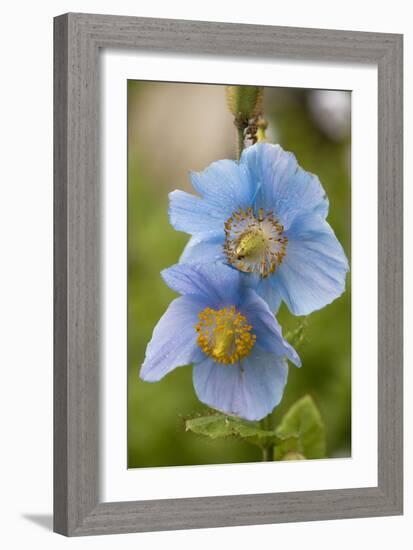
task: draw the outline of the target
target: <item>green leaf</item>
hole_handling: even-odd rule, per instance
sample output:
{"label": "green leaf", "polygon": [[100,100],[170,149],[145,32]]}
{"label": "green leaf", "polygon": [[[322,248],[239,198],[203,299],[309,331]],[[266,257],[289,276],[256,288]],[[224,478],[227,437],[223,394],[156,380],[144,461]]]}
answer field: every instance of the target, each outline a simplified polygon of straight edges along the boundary
{"label": "green leaf", "polygon": [[305,338],[305,332],[307,325],[307,317],[303,317],[295,330],[290,331],[286,333],[285,338],[295,349],[299,348],[303,342]]}
{"label": "green leaf", "polygon": [[319,411],[312,398],[307,395],[297,401],[286,413],[275,431],[276,436],[281,440],[276,446],[274,450],[274,460],[286,460],[297,459],[298,455],[302,458],[312,459],[319,458],[324,458],[326,455],[326,445],[325,428]]}
{"label": "green leaf", "polygon": [[261,429],[257,423],[243,420],[239,418],[220,414],[212,414],[210,415],[193,418],[185,420],[185,429],[200,435],[206,436],[212,439],[230,437],[234,437],[242,440],[262,448],[277,440],[276,436],[274,431]]}
{"label": "green leaf", "polygon": [[185,424],[185,429],[199,435],[205,436],[213,439],[230,437],[239,439],[267,450],[274,447],[274,460],[298,460],[320,458],[325,457],[326,450],[325,435],[325,428],[318,409],[310,396],[305,396],[296,402],[283,417],[280,424],[275,430],[265,429],[258,422],[251,422],[232,416],[217,413],[186,419]]}

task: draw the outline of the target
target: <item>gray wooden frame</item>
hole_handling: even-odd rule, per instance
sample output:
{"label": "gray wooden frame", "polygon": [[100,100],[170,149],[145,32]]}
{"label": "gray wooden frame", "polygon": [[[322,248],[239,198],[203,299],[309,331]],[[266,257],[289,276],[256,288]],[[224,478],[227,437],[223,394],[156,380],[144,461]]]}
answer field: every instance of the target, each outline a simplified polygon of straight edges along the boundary
{"label": "gray wooden frame", "polygon": [[[402,514],[402,209],[402,36],[393,34],[245,25],[67,13],[54,19],[55,123],[54,167],[55,321],[54,360],[54,530],[68,536],[258,524]],[[366,63],[378,66],[378,150],[379,240],[378,244],[379,304],[378,334],[379,338],[378,393],[378,486],[368,488],[194,498],[166,500],[104,503],[99,500],[99,375],[100,324],[99,253],[100,234],[99,141],[99,50],[106,47],[219,55]]]}

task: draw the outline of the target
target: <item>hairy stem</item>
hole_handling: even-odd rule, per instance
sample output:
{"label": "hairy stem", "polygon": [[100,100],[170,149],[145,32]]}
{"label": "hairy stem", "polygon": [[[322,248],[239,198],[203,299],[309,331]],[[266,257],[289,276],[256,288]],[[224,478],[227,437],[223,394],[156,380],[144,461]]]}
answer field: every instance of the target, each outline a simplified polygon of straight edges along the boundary
{"label": "hairy stem", "polygon": [[238,160],[240,159],[244,146],[244,128],[241,126],[237,126],[236,130],[237,132],[237,156]]}
{"label": "hairy stem", "polygon": [[273,447],[271,444],[270,446],[264,447],[262,449],[262,461],[266,462],[269,461],[273,461]]}
{"label": "hairy stem", "polygon": [[[262,448],[262,460],[265,461],[273,461],[273,457],[274,449],[273,443],[268,445]],[[264,418],[260,421],[260,425],[261,429],[268,431],[272,431],[272,415],[270,414]]]}

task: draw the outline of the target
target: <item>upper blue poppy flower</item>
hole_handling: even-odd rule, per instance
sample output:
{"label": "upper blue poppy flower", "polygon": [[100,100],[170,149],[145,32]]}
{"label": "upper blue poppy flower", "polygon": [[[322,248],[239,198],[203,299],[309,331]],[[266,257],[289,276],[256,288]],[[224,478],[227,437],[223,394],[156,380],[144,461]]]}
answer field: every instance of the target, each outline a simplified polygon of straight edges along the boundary
{"label": "upper blue poppy flower", "polygon": [[202,172],[191,174],[192,185],[200,197],[181,191],[175,191],[170,194],[170,220],[174,228],[192,235],[179,262],[192,263],[222,261],[244,273],[248,282],[267,302],[272,310],[276,312],[282,300],[295,315],[306,315],[330,303],[344,292],[348,264],[345,254],[332,229],[326,220],[329,204],[322,186],[316,176],[305,171],[298,165],[294,155],[285,151],[278,145],[260,143],[245,149],[239,162],[224,160],[215,162]]}
{"label": "upper blue poppy flower", "polygon": [[158,381],[175,368],[183,365],[194,364],[193,379],[195,390],[200,401],[218,410],[250,420],[258,420],[268,415],[281,400],[288,375],[287,358],[300,367],[300,360],[294,349],[283,339],[280,326],[266,303],[255,291],[240,284],[240,273],[223,264],[201,265],[180,264],[165,270],[162,274],[169,287],[183,295],[173,301],[154,329],[140,373],[141,379],[151,382]]}

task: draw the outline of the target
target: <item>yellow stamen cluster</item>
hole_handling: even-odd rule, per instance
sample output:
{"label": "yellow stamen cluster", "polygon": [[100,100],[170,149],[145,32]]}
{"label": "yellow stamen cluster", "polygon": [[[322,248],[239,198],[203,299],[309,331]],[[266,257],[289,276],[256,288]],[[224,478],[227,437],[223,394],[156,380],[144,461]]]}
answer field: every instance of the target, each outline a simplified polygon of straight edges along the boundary
{"label": "yellow stamen cluster", "polygon": [[272,212],[265,213],[261,207],[256,217],[251,207],[244,210],[240,208],[226,221],[224,226],[225,234],[224,250],[229,263],[241,271],[246,272],[257,272],[264,278],[268,277],[281,263],[285,255],[288,240],[284,233],[284,228],[275,218]]}
{"label": "yellow stamen cluster", "polygon": [[246,317],[239,312],[234,305],[217,310],[207,307],[198,314],[199,322],[195,328],[198,334],[197,342],[203,352],[212,358],[215,362],[226,364],[233,364],[250,354],[256,340],[256,336],[252,332],[252,326],[248,324]]}

